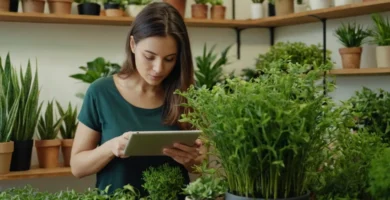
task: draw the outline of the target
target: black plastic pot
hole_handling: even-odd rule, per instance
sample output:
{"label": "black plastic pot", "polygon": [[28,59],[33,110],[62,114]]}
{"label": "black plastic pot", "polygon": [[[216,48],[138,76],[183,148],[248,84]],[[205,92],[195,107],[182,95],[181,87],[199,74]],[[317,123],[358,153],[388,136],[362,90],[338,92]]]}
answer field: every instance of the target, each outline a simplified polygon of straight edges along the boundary
{"label": "black plastic pot", "polygon": [[275,9],[275,5],[270,3],[268,3],[268,16],[275,16],[275,11],[276,13]]}
{"label": "black plastic pot", "polygon": [[120,4],[118,3],[113,3],[109,2],[111,3],[105,3],[104,5],[104,9],[120,9]]}
{"label": "black plastic pot", "polygon": [[[266,200],[263,198],[257,198],[245,197],[237,196],[228,192],[225,195],[225,200]],[[286,198],[286,199],[283,198],[284,199],[279,198],[281,199],[276,198],[278,199],[274,199],[276,200],[310,200],[310,193],[307,194],[299,197]],[[272,197],[267,198],[270,200],[274,200]]]}
{"label": "black plastic pot", "polygon": [[10,170],[11,171],[25,171],[30,169],[31,165],[31,161],[33,144],[33,140],[29,140],[25,141],[14,141],[14,151],[12,155]]}
{"label": "black plastic pot", "polygon": [[18,12],[18,10],[19,0],[10,0],[10,6],[9,11],[14,12]]}
{"label": "black plastic pot", "polygon": [[78,13],[81,15],[95,15],[99,16],[100,14],[101,7],[100,4],[94,3],[83,3],[78,5]]}

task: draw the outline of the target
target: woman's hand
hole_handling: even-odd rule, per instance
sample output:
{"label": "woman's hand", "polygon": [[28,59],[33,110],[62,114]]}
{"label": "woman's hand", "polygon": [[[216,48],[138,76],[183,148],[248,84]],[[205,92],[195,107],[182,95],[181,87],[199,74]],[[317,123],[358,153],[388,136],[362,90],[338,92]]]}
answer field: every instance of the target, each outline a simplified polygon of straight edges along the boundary
{"label": "woman's hand", "polygon": [[175,148],[167,148],[163,149],[163,153],[168,156],[172,157],[175,161],[181,164],[187,168],[188,170],[192,172],[192,167],[195,165],[199,165],[203,161],[205,152],[201,152],[203,151],[203,145],[200,139],[197,139],[194,146],[189,146],[177,143],[176,143],[172,146]]}
{"label": "woman's hand", "polygon": [[120,136],[116,137],[112,139],[111,139],[110,143],[111,143],[110,145],[112,153],[117,157],[123,158],[127,158],[129,156],[125,156],[124,153],[125,149],[129,139],[129,137],[131,134],[131,132],[126,132]]}

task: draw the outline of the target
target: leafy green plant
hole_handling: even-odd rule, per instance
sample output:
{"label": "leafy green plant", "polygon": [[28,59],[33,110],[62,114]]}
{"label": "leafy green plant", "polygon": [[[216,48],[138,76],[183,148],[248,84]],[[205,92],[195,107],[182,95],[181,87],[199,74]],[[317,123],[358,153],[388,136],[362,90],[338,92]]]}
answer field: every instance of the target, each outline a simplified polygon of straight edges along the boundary
{"label": "leafy green plant", "polygon": [[223,5],[223,0],[209,0],[209,3],[214,6],[217,5]]}
{"label": "leafy green plant", "polygon": [[222,51],[220,56],[217,60],[217,55],[213,53],[216,46],[217,45],[213,45],[209,51],[207,51],[207,46],[205,43],[203,50],[203,54],[202,56],[198,56],[194,59],[196,59],[197,68],[198,68],[195,72],[196,85],[199,87],[206,85],[207,88],[211,88],[218,83],[222,81],[223,81],[223,67],[228,64],[229,64],[227,54],[231,46],[229,46]]}
{"label": "leafy green plant", "polygon": [[303,0],[297,0],[297,4],[300,5],[304,4],[303,3]]}
{"label": "leafy green plant", "polygon": [[343,23],[340,27],[335,30],[335,34],[336,36],[342,44],[343,46],[348,47],[360,47],[365,43],[365,39],[369,37],[371,33],[368,29],[364,29],[361,25],[357,25],[356,23],[348,23],[347,25]]}
{"label": "leafy green plant", "polygon": [[[337,130],[341,110],[335,109],[332,100],[322,94],[322,87],[317,82],[318,77],[328,66],[323,65],[319,66],[314,65],[313,70],[303,76],[302,72],[306,71],[307,65],[288,63],[275,62],[265,69],[267,73],[252,81],[245,81],[238,78],[228,79],[226,84],[216,86],[210,90],[205,87],[199,88],[191,87],[185,92],[176,91],[176,93],[186,98],[188,102],[182,106],[192,108],[193,112],[183,115],[180,121],[192,123],[197,129],[203,130],[204,135],[214,148],[225,174],[228,185],[228,191],[234,194],[247,197],[268,198],[275,198],[294,197],[307,194],[310,185],[318,168],[325,158],[321,150],[327,148]],[[279,64],[284,64],[288,74],[277,69]],[[328,82],[330,89],[332,84]]]}
{"label": "leafy green plant", "polygon": [[98,3],[101,1],[99,0],[74,0],[75,3],[83,4],[86,3]]}
{"label": "leafy green plant", "polygon": [[180,168],[167,165],[169,164],[164,164],[161,166],[148,168],[147,170],[143,172],[143,177],[144,183],[142,186],[148,191],[149,195],[146,199],[157,200],[161,199],[170,200],[176,200],[178,196],[181,192],[184,184],[184,178],[181,174]]}
{"label": "leafy green plant", "polygon": [[368,190],[372,196],[376,199],[390,200],[390,196],[390,148],[388,147],[381,152],[375,158],[371,160],[371,167],[370,167],[368,176],[369,178],[369,185],[370,185]]}
{"label": "leafy green plant", "polygon": [[265,1],[263,0],[252,0],[252,3],[263,3]]}
{"label": "leafy green plant", "polygon": [[192,182],[185,188],[184,189],[184,194],[185,194],[193,200],[214,200],[218,197],[220,197],[224,195],[227,190],[227,185],[224,179],[220,177],[214,177],[209,175],[205,175],[198,178],[193,182]]}
{"label": "leafy green plant", "polygon": [[55,114],[53,105],[54,105],[53,101],[49,101],[47,104],[46,110],[44,114],[45,115],[41,115],[39,120],[38,127],[38,135],[37,135],[40,140],[47,140],[56,139],[58,136],[64,116],[62,116],[58,119],[56,119],[56,114]]}
{"label": "leafy green plant", "polygon": [[61,125],[60,129],[60,133],[63,139],[73,139],[75,135],[76,130],[78,125],[77,116],[78,113],[77,106],[73,109],[72,105],[69,101],[68,107],[66,111],[65,112],[58,101],[56,101],[58,111],[60,115],[63,119],[63,123]]}
{"label": "leafy green plant", "polygon": [[374,22],[374,27],[372,28],[372,32],[371,36],[373,37],[373,42],[379,46],[386,46],[390,45],[390,22],[388,18],[385,21],[384,17],[378,14],[374,14],[373,16],[372,14],[372,19]]}
{"label": "leafy green plant", "polygon": [[128,2],[125,4],[138,5],[146,5],[151,3],[153,1],[151,0],[127,0],[127,1],[125,0],[125,2]]}
{"label": "leafy green plant", "polygon": [[210,0],[195,0],[195,4],[207,4],[209,1]]}

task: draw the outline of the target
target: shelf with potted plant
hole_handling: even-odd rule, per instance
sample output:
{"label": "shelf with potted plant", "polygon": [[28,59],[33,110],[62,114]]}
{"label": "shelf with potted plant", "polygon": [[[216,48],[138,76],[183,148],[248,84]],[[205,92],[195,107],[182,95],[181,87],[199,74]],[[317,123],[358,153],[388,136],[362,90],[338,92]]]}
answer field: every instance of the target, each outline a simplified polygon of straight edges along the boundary
{"label": "shelf with potted plant", "polygon": [[71,170],[70,167],[65,167],[61,164],[60,163],[59,167],[53,168],[41,168],[37,166],[32,166],[30,170],[24,171],[13,171],[5,174],[1,174],[0,177],[0,181],[3,180],[18,180],[23,179],[42,178],[51,177],[68,176],[72,176]]}

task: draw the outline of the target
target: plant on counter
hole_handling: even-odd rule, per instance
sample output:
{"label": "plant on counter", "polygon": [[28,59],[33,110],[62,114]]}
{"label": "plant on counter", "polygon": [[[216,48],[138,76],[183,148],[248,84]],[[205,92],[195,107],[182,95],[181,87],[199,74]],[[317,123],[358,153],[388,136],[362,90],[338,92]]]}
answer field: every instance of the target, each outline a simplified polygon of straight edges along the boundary
{"label": "plant on counter", "polygon": [[335,34],[337,38],[341,43],[345,47],[338,50],[342,58],[342,64],[343,68],[360,68],[362,50],[362,46],[367,38],[372,34],[368,29],[364,29],[361,25],[357,25],[356,23],[348,23],[347,25],[343,23],[340,27],[335,30]]}
{"label": "plant on counter", "polygon": [[100,15],[101,7],[99,3],[102,1],[100,0],[74,0],[75,3],[79,3],[78,4],[77,6],[79,15],[93,15],[98,16]]}
{"label": "plant on counter", "polygon": [[211,5],[211,9],[210,11],[211,15],[211,19],[216,20],[224,20],[226,17],[226,6],[223,5],[223,0],[209,0],[209,2]]}
{"label": "plant on counter", "polygon": [[[312,65],[313,69],[303,76],[302,74],[309,65],[279,62],[275,62],[265,69],[266,73],[252,81],[245,81],[238,78],[228,79],[226,84],[218,85],[211,89],[190,87],[187,92],[175,91],[180,95],[187,99],[188,103],[182,105],[193,108],[193,112],[183,115],[181,121],[191,123],[198,129],[203,131],[205,137],[215,149],[215,153],[220,161],[228,183],[228,191],[225,198],[236,198],[249,199],[253,197],[262,198],[292,198],[309,199],[310,186],[316,176],[316,172],[326,158],[322,151],[327,148],[334,139],[334,135],[338,130],[341,109],[334,109],[334,104],[331,99],[323,95],[321,86],[316,84],[321,72],[330,67],[325,65]],[[280,71],[278,65],[284,65],[287,73]],[[333,88],[330,82],[328,88]]]}
{"label": "plant on counter", "polygon": [[378,14],[372,14],[372,19],[374,23],[374,27],[371,29],[372,33],[371,35],[375,44],[379,46],[376,47],[376,55],[377,67],[382,68],[386,68],[390,67],[390,60],[388,55],[390,54],[390,23],[389,18],[386,18],[386,19],[382,16]]}
{"label": "plant on counter", "polygon": [[103,0],[104,7],[105,11],[105,15],[110,17],[111,16],[116,17],[120,17],[124,15],[124,13],[123,11],[125,7],[125,2],[122,0]]}
{"label": "plant on counter", "polygon": [[208,17],[208,7],[207,3],[209,3],[209,0],[195,0],[195,3],[191,5],[191,12],[192,18],[199,19],[207,19]]}

